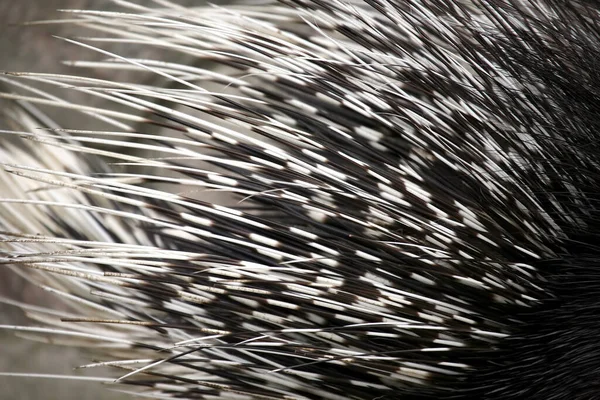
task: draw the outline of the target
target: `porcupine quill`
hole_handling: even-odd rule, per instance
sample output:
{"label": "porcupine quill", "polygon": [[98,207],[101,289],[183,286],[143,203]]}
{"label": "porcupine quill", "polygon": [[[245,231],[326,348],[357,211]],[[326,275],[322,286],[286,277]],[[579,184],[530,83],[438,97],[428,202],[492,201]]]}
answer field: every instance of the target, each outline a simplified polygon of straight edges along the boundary
{"label": "porcupine quill", "polygon": [[[1,243],[0,263],[63,299],[72,310],[61,312],[22,305],[37,324],[2,327],[76,346],[90,347],[100,373],[149,397],[199,399],[597,399],[600,361],[596,331],[600,274],[597,266],[599,131],[599,10],[595,2],[543,0],[377,0],[351,1],[294,0],[226,7],[185,8],[160,0],[153,9],[121,0],[122,13],[87,10],[69,11],[67,22],[98,32],[99,38],[63,39],[66,43],[102,54],[103,60],[72,62],[77,67],[98,70],[131,70],[160,77],[164,83],[150,84],[54,74],[6,72],[0,77],[11,108],[4,113],[16,129],[4,132],[0,148],[2,197],[0,212]],[[58,127],[43,113],[48,107],[83,116],[104,128]],[[133,59],[104,49],[110,42],[159,49],[157,59]],[[95,107],[65,99],[73,91],[108,101],[111,107]]]}

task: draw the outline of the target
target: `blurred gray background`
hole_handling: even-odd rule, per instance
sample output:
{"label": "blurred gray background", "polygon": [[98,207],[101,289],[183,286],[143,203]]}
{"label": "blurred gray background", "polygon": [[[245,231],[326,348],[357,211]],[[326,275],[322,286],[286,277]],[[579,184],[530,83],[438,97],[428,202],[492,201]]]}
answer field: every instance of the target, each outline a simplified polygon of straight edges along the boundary
{"label": "blurred gray background", "polygon": [[[0,71],[26,71],[76,74],[81,73],[100,78],[123,79],[127,76],[107,76],[107,72],[79,71],[61,64],[61,60],[92,59],[100,57],[51,36],[73,37],[80,33],[75,26],[63,25],[48,25],[22,26],[21,22],[65,18],[57,9],[91,9],[114,10],[118,8],[109,0],[0,0]],[[11,332],[0,330],[0,372],[20,372],[66,374],[82,374],[72,368],[92,361],[76,349],[41,344],[17,337]],[[0,376],[0,400],[60,399],[65,400],[76,399],[119,400],[133,398],[109,390],[101,384],[93,384],[75,381]],[[5,267],[0,266],[0,296],[29,303],[48,306],[57,302],[41,290],[26,284]],[[0,304],[0,324],[26,324],[27,320],[21,311],[14,307]],[[129,48],[118,49],[119,54],[132,57],[151,57],[147,49],[137,51]],[[175,0],[178,4],[203,5],[203,0]],[[101,375],[103,371],[85,370],[86,374]],[[68,114],[58,112],[54,117],[69,118]],[[148,0],[131,0],[136,3],[151,4]],[[0,116],[0,129],[4,128]]]}
{"label": "blurred gray background", "polygon": [[[19,26],[24,21],[59,18],[60,14],[56,9],[73,8],[101,8],[112,7],[109,0],[0,0],[0,70],[9,71],[59,72],[68,73],[68,68],[59,61],[76,57],[75,48],[51,36],[54,35],[67,36],[75,34],[73,27],[62,25]],[[0,330],[0,372],[27,372],[61,374],[74,374],[73,368],[89,362],[78,350],[38,343],[15,336],[12,332]],[[0,377],[0,399],[5,400],[64,399],[101,400],[107,399],[121,400],[129,397],[108,390],[100,384],[88,384],[80,381],[11,377]],[[41,290],[26,284],[7,269],[0,265],[0,296],[35,304],[54,304],[54,299]],[[0,324],[24,324],[28,322],[22,312],[14,307],[0,304]],[[86,371],[87,374],[96,375],[102,371]]]}

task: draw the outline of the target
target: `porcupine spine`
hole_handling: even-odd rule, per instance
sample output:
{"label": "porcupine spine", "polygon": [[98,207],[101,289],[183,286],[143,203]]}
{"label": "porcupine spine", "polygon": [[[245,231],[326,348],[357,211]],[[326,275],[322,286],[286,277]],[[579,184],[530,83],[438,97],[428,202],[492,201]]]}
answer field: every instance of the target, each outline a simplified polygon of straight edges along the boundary
{"label": "porcupine spine", "polygon": [[[597,184],[598,12],[594,4],[582,1],[371,1],[347,3],[298,0],[269,6],[187,9],[159,0],[157,10],[122,2],[132,13],[73,11],[82,26],[114,35],[114,40],[157,47],[223,66],[224,70],[153,60],[127,59],[101,49],[102,40],[66,40],[107,55],[108,61],[75,63],[79,67],[136,69],[161,75],[175,87],[150,86],[67,76],[7,73],[0,79],[14,91],[2,97],[21,101],[10,116],[22,126],[17,134],[33,140],[3,143],[3,255],[0,261],[69,300],[75,311],[58,320],[37,311],[30,314],[51,328],[18,328],[108,347],[100,355],[105,365],[126,369],[119,382],[141,385],[147,395],[188,398],[317,399],[450,398],[505,399],[594,399],[598,388],[595,331]],[[46,121],[31,107],[50,105],[80,111],[107,124],[104,131],[35,128]],[[42,82],[114,101],[113,109],[85,108],[36,89]],[[230,192],[240,203],[227,207],[186,194],[198,189]],[[152,151],[149,157],[123,154],[121,147]],[[146,133],[151,125],[163,126],[170,135]],[[131,173],[115,172],[114,161],[129,165]],[[176,190],[156,188],[155,183],[175,184]]]}

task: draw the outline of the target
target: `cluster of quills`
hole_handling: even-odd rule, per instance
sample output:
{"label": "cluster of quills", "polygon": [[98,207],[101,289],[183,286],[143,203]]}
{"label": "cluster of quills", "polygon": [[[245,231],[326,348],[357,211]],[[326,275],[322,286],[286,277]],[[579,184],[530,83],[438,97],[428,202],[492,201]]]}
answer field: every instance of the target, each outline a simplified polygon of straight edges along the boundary
{"label": "cluster of quills", "polygon": [[[150,6],[119,0],[122,11],[66,10],[64,21],[88,32],[85,38],[57,38],[99,56],[93,61],[71,61],[73,75],[1,72],[3,119],[13,128],[0,132],[0,264],[61,299],[60,310],[18,303],[31,319],[29,326],[0,326],[39,339],[85,349],[97,373],[111,388],[152,398],[256,400],[490,399],[591,400],[600,398],[600,141],[600,8],[593,0],[296,0],[188,8],[163,0],[154,0]],[[130,71],[153,78],[153,83],[90,78],[88,71]],[[134,59],[106,50],[113,44],[157,49],[155,59]],[[49,116],[56,110],[74,116],[72,126],[60,126]]]}

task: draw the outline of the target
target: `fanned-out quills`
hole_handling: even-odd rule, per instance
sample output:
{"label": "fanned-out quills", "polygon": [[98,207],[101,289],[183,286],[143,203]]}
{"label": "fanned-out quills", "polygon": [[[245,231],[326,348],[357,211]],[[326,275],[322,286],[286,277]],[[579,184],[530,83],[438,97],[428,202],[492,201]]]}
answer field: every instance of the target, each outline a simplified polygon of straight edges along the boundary
{"label": "fanned-out quills", "polygon": [[[33,321],[29,326],[0,326],[30,338],[86,348],[98,381],[115,382],[117,389],[155,398],[216,399],[503,399],[592,400],[599,391],[600,349],[597,338],[600,279],[598,268],[600,129],[600,16],[597,4],[587,1],[529,0],[377,0],[353,1],[289,0],[222,7],[186,8],[161,0],[150,7],[118,0],[124,11],[66,10],[64,24],[76,24],[87,37],[55,39],[101,57],[86,61],[67,60],[75,75],[1,72],[2,119],[11,127],[0,134],[0,264],[55,295],[66,307],[59,310],[2,300],[23,308]],[[115,44],[154,49],[155,59],[133,59],[106,49]],[[91,78],[88,71],[134,71],[132,82]],[[70,117],[60,126],[48,115],[57,111]]]}

